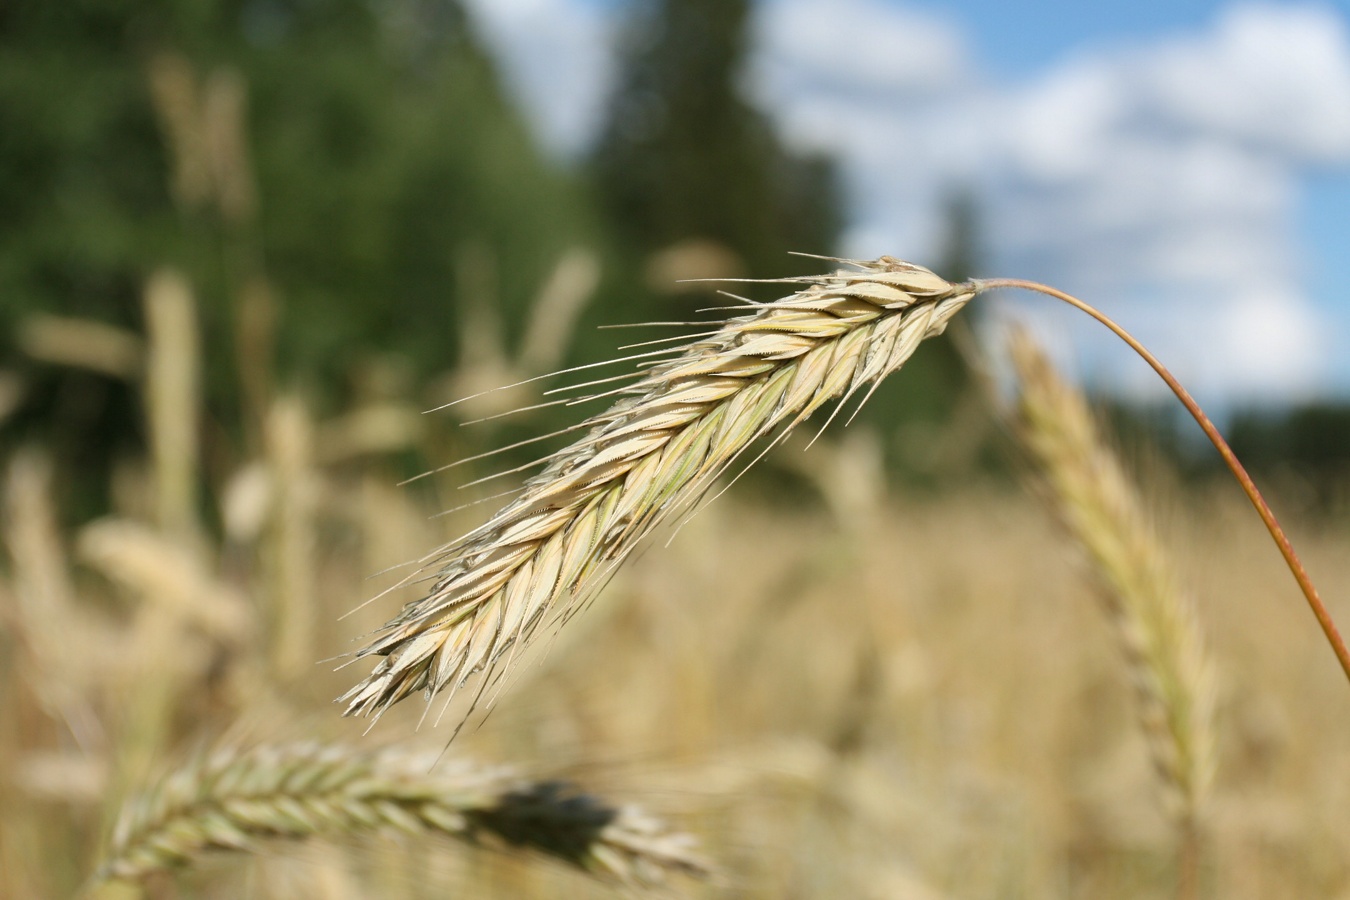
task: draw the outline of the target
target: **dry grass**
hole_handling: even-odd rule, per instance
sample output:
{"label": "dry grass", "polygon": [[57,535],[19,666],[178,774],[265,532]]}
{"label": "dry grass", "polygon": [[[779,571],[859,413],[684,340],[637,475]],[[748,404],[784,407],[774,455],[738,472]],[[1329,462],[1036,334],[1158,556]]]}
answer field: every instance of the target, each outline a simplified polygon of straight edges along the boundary
{"label": "dry grass", "polygon": [[195,537],[199,457],[200,351],[196,304],[189,285],[180,274],[162,270],[151,278],[145,289],[144,307],[148,336],[145,383],[155,484],[156,520],[165,532],[189,540]]}
{"label": "dry grass", "polygon": [[[1119,668],[1116,636],[1085,596],[1073,566],[1057,564],[1056,538],[1038,509],[1015,494],[974,488],[958,495],[884,500],[862,528],[840,528],[811,508],[768,510],[729,497],[692,521],[670,548],[638,558],[589,613],[565,629],[541,664],[524,667],[511,695],[481,729],[460,736],[453,752],[487,760],[548,760],[545,778],[561,773],[610,795],[636,798],[697,834],[731,887],[688,887],[695,896],[906,897],[900,890],[952,897],[1161,897],[1170,892],[1175,831],[1152,797],[1157,784]],[[39,643],[6,639],[0,725],[0,895],[66,897],[90,873],[102,810],[119,806],[116,784],[144,784],[146,768],[122,774],[127,741],[151,746],[156,771],[207,732],[241,720],[274,741],[300,728],[358,748],[359,729],[339,730],[326,701],[342,678],[320,667],[307,680],[307,693],[266,696],[246,674],[256,668],[201,633],[200,617],[157,634],[134,632],[135,619],[109,618],[110,588],[64,560],[56,539],[50,568],[66,574],[76,628],[44,605],[31,620],[17,609],[13,564],[0,584],[10,637],[43,630],[63,636],[48,657]],[[1184,546],[1200,595],[1225,598],[1210,614],[1213,653],[1225,672],[1217,718],[1222,764],[1211,794],[1210,897],[1335,896],[1350,886],[1350,796],[1337,774],[1350,726],[1320,711],[1343,700],[1343,686],[1308,623],[1284,615],[1294,594],[1260,530],[1227,491],[1221,501],[1194,495],[1169,543]],[[381,840],[339,857],[305,855],[302,869],[284,869],[285,848],[185,875],[196,896],[295,896],[344,876],[353,893],[410,900],[457,889],[481,897],[584,896],[599,889],[538,866],[452,861],[465,854]],[[407,546],[432,541],[444,524],[375,472],[324,479],[318,559],[320,646],[341,646],[332,620],[368,591],[361,576],[398,560]],[[1309,563],[1329,584],[1350,581],[1343,522],[1298,534]],[[170,716],[123,715],[168,682]],[[54,542],[26,520],[9,524],[29,547]],[[132,721],[161,722],[154,737],[134,734]],[[402,734],[417,710],[385,726]],[[42,508],[32,491],[15,509]],[[263,570],[249,581],[261,594]],[[28,463],[10,481],[28,480]]]}
{"label": "dry grass", "polygon": [[952,285],[923,268],[886,257],[825,276],[792,280],[801,290],[718,326],[705,337],[682,346],[637,354],[657,362],[631,384],[596,395],[621,397],[612,407],[574,427],[585,436],[540,461],[544,468],[491,520],[433,553],[424,563],[436,573],[428,595],[407,605],[357,656],[384,657],[369,676],[342,696],[348,714],[377,715],[414,692],[424,691],[428,699],[448,688],[452,693],[482,671],[480,694],[505,656],[530,640],[544,621],[564,618],[590,598],[653,529],[687,511],[763,437],[783,436],[829,401],[852,396],[900,368],[922,340],[939,332],[975,293],[970,285]]}
{"label": "dry grass", "polygon": [[[1120,675],[1118,634],[1090,603],[1039,509],[1008,488],[974,483],[940,497],[887,497],[867,436],[796,464],[824,501],[766,508],[734,495],[692,518],[669,548],[630,560],[586,616],[521,653],[509,704],[456,740],[454,756],[516,761],[518,773],[493,784],[539,785],[563,777],[585,793],[536,797],[546,809],[559,797],[632,797],[674,827],[611,834],[625,866],[678,830],[697,834],[725,881],[676,880],[670,889],[695,896],[1148,898],[1174,895],[1175,822],[1160,812],[1148,746],[1139,740],[1136,700]],[[415,824],[416,840],[358,840],[344,810],[470,776],[455,763],[416,770],[366,743],[358,723],[336,717],[329,699],[350,684],[347,672],[299,665],[306,644],[315,656],[338,653],[352,634],[379,630],[384,615],[370,607],[336,621],[375,589],[364,578],[478,524],[473,509],[430,519],[444,504],[428,492],[398,487],[381,454],[413,447],[427,458],[447,458],[449,441],[435,416],[407,426],[420,397],[388,391],[323,422],[299,401],[266,396],[271,375],[257,380],[258,434],[241,459],[180,441],[117,468],[112,516],[77,531],[62,524],[51,499],[63,476],[38,449],[5,460],[0,614],[0,897],[70,897],[97,867],[119,812],[167,765],[228,734],[273,748],[202,758],[166,784],[108,867],[137,876],[179,854],[194,862],[186,872],[146,876],[149,896],[254,897],[614,896],[606,883],[514,853],[476,854],[433,835],[450,830],[405,808],[383,820]],[[1207,794],[1207,870],[1196,894],[1229,900],[1345,895],[1350,885],[1350,788],[1340,776],[1350,719],[1325,714],[1345,702],[1344,686],[1309,623],[1288,613],[1294,590],[1239,497],[1181,491],[1179,524],[1157,541],[1183,553],[1205,610],[1212,657],[1222,673],[1212,725],[1220,765]],[[377,793],[350,797],[355,780],[295,819],[259,800],[257,821],[206,816],[230,767],[303,793],[301,771],[365,767]],[[163,526],[155,499],[187,469],[222,515],[189,541]],[[1325,584],[1350,583],[1346,522],[1295,520],[1299,547]],[[747,431],[794,418],[828,391],[819,388],[790,412],[723,375],[699,374],[669,391],[720,384],[747,398],[717,415]],[[906,308],[876,314],[896,330],[891,356],[859,354],[841,390],[881,373],[922,329]],[[806,394],[808,350],[796,357],[737,357],[736,367],[764,366],[762,389]],[[257,853],[198,854],[232,835],[316,836],[332,824],[347,832],[340,854],[315,841],[261,842]],[[592,452],[622,459],[638,419],[587,435]],[[801,343],[844,348],[856,326],[824,309],[798,318],[847,332]],[[595,488],[569,532],[608,493],[614,469],[602,464],[567,497]],[[421,709],[392,707],[384,731],[406,736]],[[279,641],[280,622],[293,612],[297,641]],[[362,422],[396,422],[376,441]],[[770,329],[762,347],[798,339]],[[628,478],[657,457],[636,454]],[[265,415],[290,403],[291,423]],[[701,463],[712,474],[735,453]]]}

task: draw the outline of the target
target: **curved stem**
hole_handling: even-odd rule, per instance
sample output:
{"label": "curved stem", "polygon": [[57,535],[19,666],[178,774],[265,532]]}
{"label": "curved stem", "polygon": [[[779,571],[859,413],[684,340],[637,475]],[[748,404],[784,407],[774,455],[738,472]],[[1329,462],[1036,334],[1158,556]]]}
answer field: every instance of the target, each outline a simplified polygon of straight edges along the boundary
{"label": "curved stem", "polygon": [[1283,529],[1248,473],[1213,423],[1190,394],[1158,359],[1124,329],[1098,310],[1073,296],[1043,284],[1019,279],[977,279],[971,282],[979,292],[996,288],[1015,288],[1041,293],[1063,301],[1086,313],[1107,327],[1127,344],[1152,367],[1177,397],[1211,441],[1257,511],[1280,551],[1338,659],[1346,677],[1350,680],[1350,651]]}

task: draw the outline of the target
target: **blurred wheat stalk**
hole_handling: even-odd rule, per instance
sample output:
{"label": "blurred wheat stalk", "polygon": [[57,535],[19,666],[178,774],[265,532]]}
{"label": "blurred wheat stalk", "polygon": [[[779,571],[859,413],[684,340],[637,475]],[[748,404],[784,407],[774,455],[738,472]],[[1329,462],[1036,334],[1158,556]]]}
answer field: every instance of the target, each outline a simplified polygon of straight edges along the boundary
{"label": "blurred wheat stalk", "polygon": [[694,850],[694,838],[671,829],[636,807],[617,807],[558,782],[529,780],[503,766],[483,766],[461,760],[437,763],[436,754],[392,750],[362,751],[334,744],[300,743],[247,750],[223,749],[195,760],[123,806],[106,856],[88,887],[91,893],[106,881],[139,881],[152,873],[185,867],[209,850],[251,851],[268,838],[351,837],[383,832],[444,836],[475,843],[489,837],[513,847],[536,850],[604,878],[632,887],[656,887],[675,872],[705,878],[711,871]]}
{"label": "blurred wheat stalk", "polygon": [[1025,332],[1017,332],[1009,344],[1018,382],[1017,433],[1037,464],[1057,516],[1088,557],[1102,597],[1125,652],[1136,691],[1141,722],[1166,800],[1182,837],[1181,896],[1194,897],[1200,808],[1212,781],[1215,766],[1214,707],[1215,677],[1192,600],[1180,587],[1170,559],[1125,472],[1101,436],[1084,397],[1058,376],[1045,354]]}

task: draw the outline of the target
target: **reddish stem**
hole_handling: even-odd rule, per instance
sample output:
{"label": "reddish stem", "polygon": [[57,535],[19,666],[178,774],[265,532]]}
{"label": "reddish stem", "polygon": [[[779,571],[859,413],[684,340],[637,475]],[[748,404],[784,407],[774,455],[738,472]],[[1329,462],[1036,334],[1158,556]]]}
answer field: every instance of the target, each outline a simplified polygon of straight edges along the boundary
{"label": "reddish stem", "polygon": [[1350,651],[1283,529],[1248,473],[1212,422],[1189,393],[1157,358],[1124,329],[1098,310],[1073,296],[1043,284],[1019,279],[997,278],[972,281],[978,291],[996,288],[1017,288],[1041,293],[1063,301],[1085,312],[1114,332],[1153,368],[1194,418],[1221,456],[1265,524],[1299,586],[1348,679],[1350,679]]}

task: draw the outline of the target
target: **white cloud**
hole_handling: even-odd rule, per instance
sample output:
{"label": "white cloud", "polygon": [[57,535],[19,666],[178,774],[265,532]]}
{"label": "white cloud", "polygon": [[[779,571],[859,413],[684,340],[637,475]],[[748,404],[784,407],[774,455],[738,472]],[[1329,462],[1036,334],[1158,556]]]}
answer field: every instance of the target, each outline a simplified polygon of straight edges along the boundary
{"label": "white cloud", "polygon": [[758,8],[754,26],[758,72],[751,78],[775,91],[803,89],[857,95],[875,92],[923,93],[949,89],[969,79],[968,55],[963,37],[954,26],[938,17],[873,0],[834,0],[828,4],[812,0],[768,0]]}
{"label": "white cloud", "polygon": [[843,162],[852,220],[845,236],[845,253],[875,255],[902,247],[919,257],[936,249],[941,223],[937,204],[947,190],[979,167],[984,141],[976,131],[980,116],[962,117],[961,111],[979,105],[982,91],[967,43],[956,26],[934,15],[879,0],[769,0],[760,6],[754,21],[756,50],[747,81],[750,94],[774,115],[786,139],[800,148],[831,153]]}
{"label": "white cloud", "polygon": [[615,71],[611,38],[616,22],[596,5],[574,0],[466,0],[466,4],[480,30],[504,64],[504,76],[535,124],[544,145],[563,156],[573,156],[584,150],[599,125]]}
{"label": "white cloud", "polygon": [[[1297,231],[1302,166],[1350,167],[1350,28],[1344,15],[1327,6],[1246,2],[1226,8],[1206,28],[1122,46],[1086,48],[1037,76],[1019,83],[991,83],[961,30],[948,19],[883,0],[763,0],[754,21],[755,53],[745,86],[771,111],[793,144],[838,155],[850,188],[851,218],[843,252],[865,256],[886,252],[932,262],[942,233],[942,199],[953,186],[974,187],[980,199],[989,272],[1037,278],[1090,297],[1139,331],[1213,398],[1237,403],[1310,391],[1334,363],[1326,313],[1305,294]],[[593,133],[613,72],[607,40],[616,24],[593,0],[469,0],[551,146],[572,153]],[[1087,324],[1068,326],[1101,377],[1125,392],[1140,391],[1145,373]]]}
{"label": "white cloud", "polygon": [[1321,360],[1329,349],[1318,315],[1304,296],[1281,285],[1256,285],[1225,303],[1215,336],[1219,351],[1214,380],[1224,391],[1237,390],[1245,396],[1266,399],[1314,393],[1325,372]]}
{"label": "white cloud", "polygon": [[[1302,289],[1296,237],[1299,167],[1312,162],[1350,167],[1350,38],[1343,18],[1322,7],[1248,4],[1230,7],[1206,30],[1125,47],[1082,51],[1031,81],[997,86],[982,82],[958,34],[880,0],[849,0],[847,16],[830,6],[833,33],[853,33],[865,23],[872,46],[902,47],[925,29],[944,35],[932,74],[900,68],[880,78],[866,58],[805,12],[825,5],[795,0],[765,4],[764,55],[782,69],[814,31],[811,62],[788,75],[766,65],[761,90],[792,137],[839,154],[852,180],[856,215],[846,252],[870,255],[881,251],[932,259],[941,220],[938,204],[946,188],[961,181],[978,187],[990,270],[1043,279],[1107,305],[1182,365],[1211,400],[1238,402],[1307,392],[1329,368],[1328,326]],[[1068,329],[1092,357],[1097,375],[1127,393],[1138,393],[1146,376],[1125,354],[1104,349],[1109,337],[1087,322]],[[845,73],[812,80],[814,71]]]}
{"label": "white cloud", "polygon": [[1125,113],[1126,93],[1116,72],[1099,61],[1074,61],[1023,90],[1007,92],[1002,105],[994,111],[1002,163],[1023,177],[1048,184],[1090,177],[1110,147],[1110,141]]}
{"label": "white cloud", "polygon": [[1136,62],[1141,98],[1163,118],[1184,129],[1198,128],[1236,140],[1262,144],[1288,156],[1316,161],[1343,161],[1350,152],[1350,37],[1345,20],[1328,7],[1254,4],[1242,4],[1225,10],[1210,33],[1172,40],[1140,53]]}

